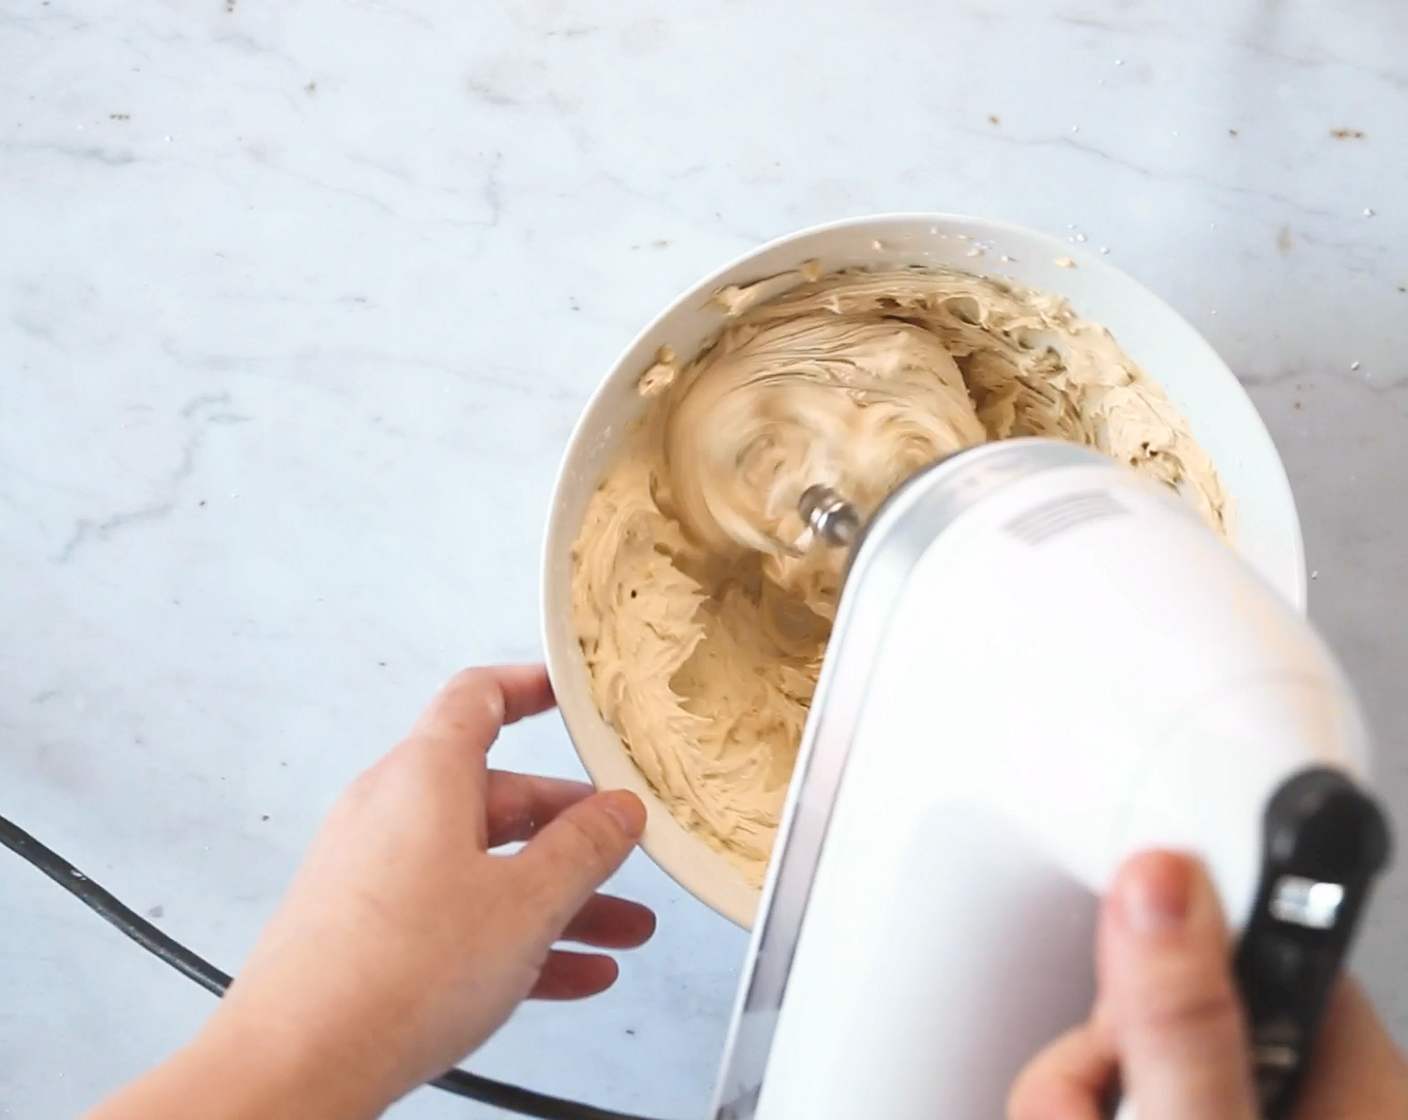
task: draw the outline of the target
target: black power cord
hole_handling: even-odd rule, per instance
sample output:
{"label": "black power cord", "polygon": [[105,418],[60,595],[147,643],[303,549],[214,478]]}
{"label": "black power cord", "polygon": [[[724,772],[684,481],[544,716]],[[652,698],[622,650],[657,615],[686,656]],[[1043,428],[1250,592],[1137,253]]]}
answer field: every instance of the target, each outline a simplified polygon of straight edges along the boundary
{"label": "black power cord", "polygon": [[[81,871],[0,814],[0,843],[44,874],[141,947],[216,996],[223,995],[232,978],[157,928]],[[617,1112],[529,1090],[454,1068],[430,1083],[437,1089],[506,1110],[545,1120],[647,1120],[639,1116]]]}

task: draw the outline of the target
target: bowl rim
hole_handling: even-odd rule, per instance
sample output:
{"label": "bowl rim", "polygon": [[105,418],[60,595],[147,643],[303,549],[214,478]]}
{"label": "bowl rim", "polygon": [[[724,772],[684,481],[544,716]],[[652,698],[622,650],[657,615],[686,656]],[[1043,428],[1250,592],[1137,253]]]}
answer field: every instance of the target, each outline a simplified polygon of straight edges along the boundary
{"label": "bowl rim", "polygon": [[[1282,456],[1245,386],[1197,328],[1162,297],[1121,268],[1077,245],[1072,245],[1047,232],[1013,222],[976,215],[936,211],[892,211],[828,220],[772,238],[736,254],[687,286],[637,330],[617,354],[582,405],[556,465],[539,556],[539,627],[545,663],[555,691],[568,670],[567,651],[554,648],[547,609],[553,572],[554,545],[559,543],[559,508],[569,481],[569,469],[592,433],[586,429],[604,397],[616,386],[628,359],[664,323],[682,311],[697,307],[701,294],[718,288],[732,272],[774,251],[836,231],[883,225],[974,225],[993,235],[1006,234],[1046,246],[1055,254],[1117,274],[1122,285],[1155,304],[1204,344],[1212,365],[1223,375],[1227,392],[1240,395],[1246,405],[1247,423],[1257,429],[1271,450],[1289,519],[1293,585],[1280,591],[1291,593],[1291,605],[1302,614],[1306,613],[1308,586],[1303,528]],[[702,880],[682,869],[669,866],[657,853],[654,806],[651,811],[641,845],[650,859],[678,885],[724,917],[748,930],[762,887],[753,890],[753,904],[745,910],[712,878]],[[565,711],[560,714],[574,750],[595,785],[602,786],[600,767],[583,752]],[[669,808],[651,791],[659,811],[669,816]]]}

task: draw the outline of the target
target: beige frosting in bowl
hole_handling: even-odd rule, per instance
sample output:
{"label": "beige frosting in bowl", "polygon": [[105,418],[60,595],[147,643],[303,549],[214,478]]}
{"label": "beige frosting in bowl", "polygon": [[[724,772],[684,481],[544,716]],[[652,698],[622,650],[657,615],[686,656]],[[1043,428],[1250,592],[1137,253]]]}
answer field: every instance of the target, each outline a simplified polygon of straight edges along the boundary
{"label": "beige frosting in bowl", "polygon": [[1216,532],[1228,533],[1228,503],[1212,463],[1161,389],[1132,362],[1103,327],[1080,320],[1061,297],[954,270],[848,271],[822,276],[807,268],[715,295],[727,318],[718,336],[686,364],[666,350],[638,381],[646,405],[588,505],[573,551],[573,619],[599,707],[650,784],[681,824],[727,856],[755,885],[762,881],[834,614],[844,559],[837,550],[813,548],[796,509],[803,489],[823,482],[869,513],[917,468],[983,441],[1025,436],[1059,437],[1092,446],[1182,492]]}

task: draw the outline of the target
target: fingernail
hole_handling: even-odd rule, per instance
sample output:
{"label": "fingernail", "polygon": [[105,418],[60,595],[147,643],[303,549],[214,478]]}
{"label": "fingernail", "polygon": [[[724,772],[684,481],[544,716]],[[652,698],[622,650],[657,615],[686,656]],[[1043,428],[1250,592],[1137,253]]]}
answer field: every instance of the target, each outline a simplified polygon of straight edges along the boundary
{"label": "fingernail", "polygon": [[1193,867],[1187,858],[1170,853],[1155,853],[1143,857],[1123,872],[1119,888],[1119,900],[1126,922],[1135,932],[1147,935],[1170,932],[1182,925],[1188,914],[1192,895]]}
{"label": "fingernail", "polygon": [[603,808],[618,824],[627,835],[633,838],[640,837],[646,821],[646,811],[644,805],[636,795],[628,791],[618,790],[604,794],[602,800]]}

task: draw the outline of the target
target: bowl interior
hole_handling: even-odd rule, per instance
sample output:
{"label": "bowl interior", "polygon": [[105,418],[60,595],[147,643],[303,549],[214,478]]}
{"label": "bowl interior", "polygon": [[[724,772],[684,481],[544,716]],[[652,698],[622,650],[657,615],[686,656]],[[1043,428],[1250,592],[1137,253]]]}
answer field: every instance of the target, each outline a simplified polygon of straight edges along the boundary
{"label": "bowl interior", "polygon": [[630,425],[644,407],[634,382],[664,344],[683,358],[691,357],[722,324],[723,315],[707,301],[721,285],[754,281],[816,259],[825,272],[850,266],[948,265],[980,273],[1008,276],[1028,286],[1065,295],[1081,317],[1109,328],[1124,350],[1154,378],[1188,419],[1195,436],[1211,456],[1234,503],[1233,525],[1238,549],[1299,611],[1305,609],[1306,587],[1302,540],[1290,487],[1275,447],[1252,403],[1230,370],[1195,329],[1153,294],[1104,261],[1047,235],[998,222],[944,215],[893,215],[840,222],[790,235],[743,256],[692,287],[647,326],[620,357],[578,421],[559,472],[548,523],[543,560],[543,635],[548,665],[564,721],[585,767],[599,787],[631,789],[644,799],[650,815],[642,846],[683,887],[740,926],[750,926],[760,893],[724,857],[682,828],[651,790],[593,701],[587,667],[571,624],[571,548],[590,500]]}

